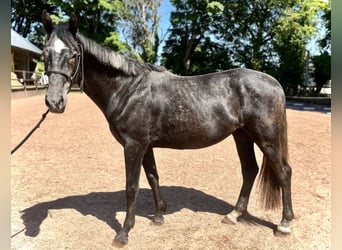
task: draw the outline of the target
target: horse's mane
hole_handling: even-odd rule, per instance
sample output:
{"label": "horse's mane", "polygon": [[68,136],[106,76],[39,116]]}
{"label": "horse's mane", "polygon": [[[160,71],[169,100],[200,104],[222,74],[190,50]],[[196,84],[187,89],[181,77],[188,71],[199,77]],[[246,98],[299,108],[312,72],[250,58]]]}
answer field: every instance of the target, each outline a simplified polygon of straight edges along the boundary
{"label": "horse's mane", "polygon": [[141,63],[137,61],[127,57],[119,53],[114,51],[109,48],[96,43],[96,42],[84,36],[78,32],[77,34],[77,38],[80,43],[83,47],[84,51],[94,56],[99,62],[112,67],[123,72],[128,75],[137,75],[145,71],[155,71],[160,72],[167,71],[164,67],[147,63]]}

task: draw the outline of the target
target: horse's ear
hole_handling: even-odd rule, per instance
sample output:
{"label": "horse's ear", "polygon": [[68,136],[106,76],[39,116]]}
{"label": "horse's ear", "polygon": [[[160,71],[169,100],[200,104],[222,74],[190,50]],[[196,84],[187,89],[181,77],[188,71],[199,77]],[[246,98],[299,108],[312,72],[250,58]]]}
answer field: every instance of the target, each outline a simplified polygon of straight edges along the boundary
{"label": "horse's ear", "polygon": [[78,26],[78,24],[76,15],[73,13],[70,14],[69,23],[69,30],[75,37],[77,32]]}
{"label": "horse's ear", "polygon": [[42,15],[42,22],[46,32],[47,32],[48,35],[50,35],[53,29],[53,26],[52,21],[47,11],[45,10],[43,10]]}

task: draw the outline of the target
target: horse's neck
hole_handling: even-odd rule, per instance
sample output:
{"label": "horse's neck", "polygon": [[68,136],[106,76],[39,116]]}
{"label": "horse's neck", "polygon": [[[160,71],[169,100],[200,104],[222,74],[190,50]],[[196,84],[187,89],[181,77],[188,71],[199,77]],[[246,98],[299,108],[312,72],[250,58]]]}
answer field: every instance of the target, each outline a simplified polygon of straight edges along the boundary
{"label": "horse's neck", "polygon": [[121,74],[119,70],[112,68],[107,65],[102,64],[92,55],[85,53],[84,64],[84,91],[101,110],[107,116],[108,110],[108,106],[112,99],[118,89],[122,88],[123,85],[127,85],[134,79],[130,76],[126,76],[125,74]]}
{"label": "horse's neck", "polygon": [[99,107],[106,115],[108,104],[119,89],[126,88],[132,88],[132,83],[144,73],[146,69],[143,64],[131,60],[98,44],[90,39],[83,36],[84,35],[79,34],[78,39],[84,50],[84,91]]}

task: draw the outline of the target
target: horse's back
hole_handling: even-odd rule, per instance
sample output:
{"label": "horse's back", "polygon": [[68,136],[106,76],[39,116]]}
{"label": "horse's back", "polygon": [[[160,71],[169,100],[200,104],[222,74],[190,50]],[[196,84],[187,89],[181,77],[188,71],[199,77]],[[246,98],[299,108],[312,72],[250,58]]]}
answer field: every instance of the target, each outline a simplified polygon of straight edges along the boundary
{"label": "horse's back", "polygon": [[[230,70],[202,75],[181,77],[177,76],[169,76],[170,78],[165,84],[171,89],[177,89],[174,91],[179,91],[185,95],[195,95],[197,98],[210,101],[217,100],[223,100],[228,101],[227,106],[256,111],[259,109],[266,109],[271,107],[275,108],[277,107],[281,109],[285,108],[285,94],[281,85],[275,78],[265,73],[259,71],[243,68],[235,68]],[[182,99],[187,99],[183,97]]]}
{"label": "horse's back", "polygon": [[266,95],[278,95],[285,96],[281,85],[275,78],[268,74],[258,71],[250,69],[244,68],[234,68],[228,70],[206,74],[201,75],[187,76],[177,76],[168,72],[163,72],[165,75],[165,79],[164,84],[169,85],[175,85],[179,88],[186,88],[189,84],[194,86],[199,91],[203,90],[208,92],[216,88],[224,87],[228,89],[233,88],[237,89],[241,88],[250,89],[251,91],[262,92]]}

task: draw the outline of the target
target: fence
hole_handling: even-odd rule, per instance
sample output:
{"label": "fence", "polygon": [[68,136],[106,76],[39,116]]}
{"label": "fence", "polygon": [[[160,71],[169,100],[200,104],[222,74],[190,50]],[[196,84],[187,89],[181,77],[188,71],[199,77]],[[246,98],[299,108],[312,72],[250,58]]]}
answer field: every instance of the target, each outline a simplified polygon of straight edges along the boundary
{"label": "fence", "polygon": [[14,72],[11,72],[11,94],[12,98],[23,97],[25,97],[45,93],[45,90],[47,85],[43,84],[42,83],[41,79],[37,76],[37,72],[32,71],[18,70],[14,70]]}
{"label": "fence", "polygon": [[331,107],[331,97],[295,97],[287,96],[286,99],[287,102],[300,103],[306,103],[316,105],[326,106],[327,107]]}

